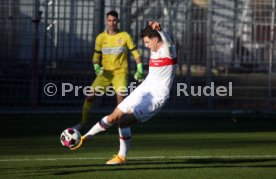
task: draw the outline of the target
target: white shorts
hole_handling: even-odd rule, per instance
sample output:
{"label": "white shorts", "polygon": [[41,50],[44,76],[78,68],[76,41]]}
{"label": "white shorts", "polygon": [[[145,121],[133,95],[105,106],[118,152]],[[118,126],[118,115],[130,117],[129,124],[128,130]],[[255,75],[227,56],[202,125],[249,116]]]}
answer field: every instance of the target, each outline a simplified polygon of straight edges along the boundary
{"label": "white shorts", "polygon": [[139,122],[144,122],[148,120],[153,117],[153,116],[159,112],[165,103],[166,100],[162,99],[163,98],[158,98],[153,95],[153,91],[149,89],[145,89],[143,85],[141,84],[127,97],[118,105],[118,108],[125,113],[133,113],[136,118]]}

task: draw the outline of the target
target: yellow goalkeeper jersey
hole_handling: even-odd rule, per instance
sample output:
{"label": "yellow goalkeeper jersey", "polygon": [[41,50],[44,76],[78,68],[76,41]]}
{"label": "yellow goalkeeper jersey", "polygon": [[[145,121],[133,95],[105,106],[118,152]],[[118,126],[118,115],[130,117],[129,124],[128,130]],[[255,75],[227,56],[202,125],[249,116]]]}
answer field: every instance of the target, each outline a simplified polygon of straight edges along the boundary
{"label": "yellow goalkeeper jersey", "polygon": [[128,60],[127,58],[128,54],[128,50],[132,53],[135,59],[140,56],[140,55],[136,47],[136,46],[131,37],[127,32],[121,31],[113,35],[109,35],[106,30],[97,36],[95,44],[95,49],[93,57],[93,63],[100,63],[100,59],[102,60],[101,63],[105,70],[110,71],[114,71],[116,70],[128,73]]}

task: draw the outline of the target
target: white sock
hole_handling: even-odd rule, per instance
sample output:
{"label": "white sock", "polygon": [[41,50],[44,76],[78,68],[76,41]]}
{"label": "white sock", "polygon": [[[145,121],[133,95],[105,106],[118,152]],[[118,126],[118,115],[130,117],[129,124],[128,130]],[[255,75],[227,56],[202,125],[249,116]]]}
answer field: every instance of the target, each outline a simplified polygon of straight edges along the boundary
{"label": "white sock", "polygon": [[109,116],[106,116],[103,118],[90,129],[85,135],[86,136],[92,136],[100,132],[104,131],[108,128],[112,126],[112,124],[107,121],[107,117]]}
{"label": "white sock", "polygon": [[118,154],[120,156],[125,157],[127,156],[130,145],[131,137],[131,131],[130,127],[122,128],[119,127],[118,129],[119,131],[119,136],[120,146]]}

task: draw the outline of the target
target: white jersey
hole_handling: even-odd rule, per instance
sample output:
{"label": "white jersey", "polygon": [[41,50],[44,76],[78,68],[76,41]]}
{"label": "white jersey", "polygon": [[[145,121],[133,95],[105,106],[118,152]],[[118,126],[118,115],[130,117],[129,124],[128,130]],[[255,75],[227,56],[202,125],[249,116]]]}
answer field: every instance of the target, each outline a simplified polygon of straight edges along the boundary
{"label": "white jersey", "polygon": [[141,122],[143,122],[149,119],[158,112],[159,112],[164,105],[166,101],[169,97],[170,91],[175,74],[176,64],[176,52],[175,47],[172,42],[168,35],[164,34],[163,32],[159,32],[161,36],[164,43],[156,52],[151,51],[151,55],[149,63],[149,71],[148,75],[144,81],[126,98],[118,105],[119,109],[126,113],[133,113],[137,119]]}
{"label": "white jersey", "polygon": [[159,32],[164,42],[160,49],[159,49],[155,52],[151,51],[151,55],[149,63],[149,72],[147,77],[145,80],[146,83],[148,83],[150,88],[155,91],[154,95],[158,95],[156,96],[163,99],[167,99],[169,97],[169,93],[171,88],[175,73],[176,56],[176,52],[175,47],[172,43],[171,40],[167,34],[166,36],[163,32]]}

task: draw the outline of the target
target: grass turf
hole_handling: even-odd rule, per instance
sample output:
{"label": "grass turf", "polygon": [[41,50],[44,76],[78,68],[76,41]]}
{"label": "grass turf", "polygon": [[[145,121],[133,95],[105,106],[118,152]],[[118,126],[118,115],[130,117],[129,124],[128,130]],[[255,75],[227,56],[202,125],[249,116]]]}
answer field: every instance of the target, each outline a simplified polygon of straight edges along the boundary
{"label": "grass turf", "polygon": [[276,136],[274,120],[264,119],[259,121],[254,118],[238,119],[233,122],[231,118],[225,118],[195,119],[190,116],[189,120],[176,116],[172,123],[167,117],[163,116],[133,128],[133,134],[132,144],[127,164],[120,166],[104,166],[105,161],[118,151],[118,140],[116,128],[107,133],[96,136],[78,151],[71,151],[62,147],[59,141],[59,133],[70,123],[74,123],[76,116],[51,116],[47,115],[39,116],[24,116],[4,116],[4,134],[1,138],[0,151],[0,178],[73,178],[77,177],[88,178],[228,178],[275,178],[276,172]]}
{"label": "grass turf", "polygon": [[104,165],[105,161],[117,152],[118,143],[116,135],[111,134],[97,136],[78,151],[69,151],[68,149],[61,147],[57,136],[39,137],[31,137],[16,139],[2,139],[0,150],[1,155],[0,162],[0,177],[9,178],[23,177],[30,178],[52,178],[59,177],[73,178],[77,177],[90,178],[179,178],[275,178],[276,172],[276,132],[239,132],[237,133],[208,133],[160,134],[138,134],[133,137],[133,143],[132,148],[129,154],[129,159],[127,165],[117,166],[108,166]]}

